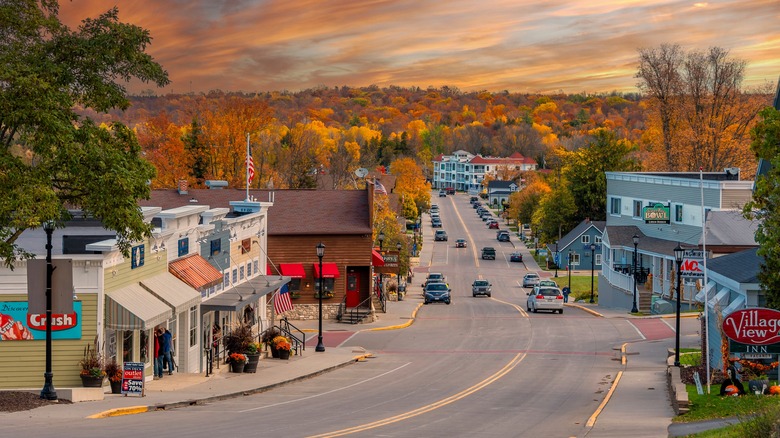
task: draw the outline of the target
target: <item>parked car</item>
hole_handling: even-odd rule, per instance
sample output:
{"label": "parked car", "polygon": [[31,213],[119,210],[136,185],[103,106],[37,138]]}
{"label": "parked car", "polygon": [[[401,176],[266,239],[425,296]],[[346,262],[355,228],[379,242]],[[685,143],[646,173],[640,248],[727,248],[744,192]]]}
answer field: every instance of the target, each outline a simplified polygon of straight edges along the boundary
{"label": "parked car", "polygon": [[440,219],[438,218],[434,218],[431,220],[431,224],[432,228],[440,228],[442,227],[442,223]]}
{"label": "parked car", "polygon": [[432,213],[435,212],[439,212],[439,206],[436,204],[432,204],[430,208],[430,212]]}
{"label": "parked car", "polygon": [[472,204],[472,207],[475,209],[477,209],[481,207],[481,202],[477,201]]}
{"label": "parked car", "polygon": [[445,190],[447,195],[455,195],[455,188],[451,187],[447,187]]}
{"label": "parked car", "polygon": [[554,282],[556,281],[550,280],[541,280],[538,285],[538,286],[543,287],[558,287],[557,283]]}
{"label": "parked car", "polygon": [[465,239],[457,239],[455,243],[455,247],[458,248],[465,248],[467,247],[467,243]]}
{"label": "parked car", "polygon": [[424,288],[424,304],[428,304],[432,302],[443,302],[449,305],[451,302],[451,292],[449,287],[446,283],[440,282],[429,282]]}
{"label": "parked car", "polygon": [[540,278],[538,274],[534,273],[528,273],[523,277],[522,286],[522,287],[526,288],[527,287],[533,287],[539,285],[540,281]]}
{"label": "parked car", "polygon": [[523,262],[523,258],[522,253],[518,252],[514,252],[510,254],[510,262]]}
{"label": "parked car", "polygon": [[484,260],[490,259],[491,260],[495,260],[496,256],[496,250],[492,247],[483,247],[482,250],[481,254],[481,258]]}
{"label": "parked car", "polygon": [[440,219],[440,215],[438,211],[433,211],[430,213],[431,219],[436,218]]}
{"label": "parked car", "polygon": [[502,231],[504,232],[499,232],[497,235],[497,240],[500,242],[509,242],[510,240],[510,235],[508,231]]}
{"label": "parked car", "polygon": [[563,313],[563,295],[560,289],[556,287],[536,286],[533,291],[528,293],[527,304],[527,310],[536,313],[540,310],[549,310],[553,312]]}
{"label": "parked car", "polygon": [[485,280],[477,279],[472,284],[472,293],[474,298],[478,295],[485,295],[491,297],[491,285],[489,281]]}
{"label": "parked car", "polygon": [[492,214],[488,212],[486,212],[481,215],[482,222],[483,221],[487,221],[487,220],[492,218]]}
{"label": "parked car", "polygon": [[479,198],[476,196],[471,196],[469,202],[471,203],[469,204],[474,204],[475,202],[479,202]]}
{"label": "parked car", "polygon": [[440,190],[438,194],[439,197],[446,197],[447,195],[447,194],[444,190]]}
{"label": "parked car", "polygon": [[491,229],[497,229],[499,228],[499,224],[497,221],[493,220],[488,222],[488,228]]}
{"label": "parked car", "polygon": [[434,237],[434,241],[446,241],[448,240],[448,236],[445,230],[437,230],[435,233]]}

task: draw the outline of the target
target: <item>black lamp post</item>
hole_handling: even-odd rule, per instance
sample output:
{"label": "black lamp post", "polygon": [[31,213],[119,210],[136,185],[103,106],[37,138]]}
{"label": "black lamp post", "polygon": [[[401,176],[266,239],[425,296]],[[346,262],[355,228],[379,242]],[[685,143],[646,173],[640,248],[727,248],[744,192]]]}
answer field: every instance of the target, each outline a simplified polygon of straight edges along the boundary
{"label": "black lamp post", "polygon": [[637,282],[638,278],[637,267],[637,259],[638,261],[637,249],[639,241],[639,236],[635,234],[632,238],[634,247],[633,266],[633,296],[632,313],[638,313],[637,302]]}
{"label": "black lamp post", "polygon": [[[379,246],[380,252],[381,254],[383,247],[383,242],[385,238],[383,231],[379,231],[377,238],[379,242]],[[380,293],[384,295],[383,275],[380,271],[379,276]]]}
{"label": "black lamp post", "polygon": [[572,263],[573,254],[572,250],[569,250],[568,255],[568,287],[570,292],[571,290],[571,277],[572,273],[571,268],[571,261]]}
{"label": "black lamp post", "polygon": [[594,279],[595,257],[595,251],[596,247],[595,243],[591,243],[590,245],[591,255],[591,286],[590,303],[594,303]]}
{"label": "black lamp post", "polygon": [[47,252],[46,259],[47,263],[46,276],[46,339],[45,352],[46,356],[45,363],[45,374],[44,372],[45,384],[40,394],[40,398],[53,401],[59,399],[53,384],[52,359],[52,334],[51,330],[52,320],[52,278],[54,268],[52,262],[52,237],[54,229],[54,223],[47,220],[44,224],[44,230],[46,234],[47,242],[45,247]]}
{"label": "black lamp post", "polygon": [[558,266],[559,260],[558,249],[559,251],[558,245],[558,241],[556,241],[555,244],[555,254],[554,258],[555,266],[555,273],[554,277],[557,278],[558,276]]}
{"label": "black lamp post", "polygon": [[681,276],[681,267],[685,251],[678,242],[678,246],[674,248],[674,254],[675,256],[677,281],[676,290],[677,297],[676,298],[676,319],[675,342],[675,353],[674,366],[679,367],[680,365],[680,314]]}
{"label": "black lamp post", "polygon": [[323,285],[323,275],[322,261],[324,254],[325,249],[325,245],[321,242],[316,246],[317,255],[319,259],[319,293],[318,297],[319,305],[319,322],[318,343],[315,349],[316,352],[324,352],[325,348],[323,343],[322,328],[322,322],[323,318],[322,313]]}
{"label": "black lamp post", "polygon": [[377,238],[379,242],[379,248],[381,252],[383,248],[383,243],[385,236],[382,230],[378,234]]}

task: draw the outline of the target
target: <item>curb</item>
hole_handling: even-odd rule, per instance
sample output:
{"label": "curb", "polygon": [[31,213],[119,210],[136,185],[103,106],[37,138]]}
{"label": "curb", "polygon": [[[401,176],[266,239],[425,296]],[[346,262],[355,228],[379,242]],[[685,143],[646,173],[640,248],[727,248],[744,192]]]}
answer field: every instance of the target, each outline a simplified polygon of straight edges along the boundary
{"label": "curb", "polygon": [[585,306],[580,305],[572,303],[566,303],[565,306],[574,307],[582,310],[592,314],[593,315],[599,317],[605,317],[602,314]]}
{"label": "curb", "polygon": [[393,330],[406,328],[410,326],[414,323],[418,310],[422,307],[422,303],[418,303],[417,307],[413,311],[411,315],[410,320],[402,324],[382,327],[377,327],[364,330],[366,331],[376,331]]}

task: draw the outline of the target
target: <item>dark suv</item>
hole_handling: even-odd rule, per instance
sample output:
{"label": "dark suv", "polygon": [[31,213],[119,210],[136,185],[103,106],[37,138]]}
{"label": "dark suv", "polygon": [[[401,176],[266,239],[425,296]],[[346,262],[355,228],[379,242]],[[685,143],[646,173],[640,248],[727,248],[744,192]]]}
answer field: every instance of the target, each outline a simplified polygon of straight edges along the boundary
{"label": "dark suv", "polygon": [[497,240],[501,242],[509,242],[510,240],[510,235],[508,231],[501,231],[497,233]]}
{"label": "dark suv", "polygon": [[448,241],[448,236],[445,230],[437,230],[435,233],[434,240],[437,241]]}
{"label": "dark suv", "polygon": [[481,258],[484,260],[490,259],[491,260],[495,260],[496,256],[496,251],[494,248],[490,247],[483,247],[482,249]]}

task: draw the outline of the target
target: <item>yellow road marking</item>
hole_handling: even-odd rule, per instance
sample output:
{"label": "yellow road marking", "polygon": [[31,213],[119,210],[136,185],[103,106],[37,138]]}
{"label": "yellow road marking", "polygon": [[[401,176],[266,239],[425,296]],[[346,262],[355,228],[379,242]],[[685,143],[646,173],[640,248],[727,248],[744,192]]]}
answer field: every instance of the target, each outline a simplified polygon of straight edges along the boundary
{"label": "yellow road marking", "polygon": [[585,427],[593,427],[598,417],[610,399],[616,388],[622,376],[623,371],[619,371],[613,384],[602,402],[592,416],[588,420]]}

